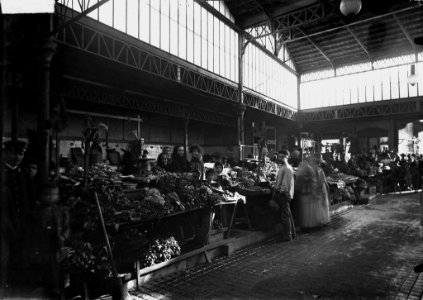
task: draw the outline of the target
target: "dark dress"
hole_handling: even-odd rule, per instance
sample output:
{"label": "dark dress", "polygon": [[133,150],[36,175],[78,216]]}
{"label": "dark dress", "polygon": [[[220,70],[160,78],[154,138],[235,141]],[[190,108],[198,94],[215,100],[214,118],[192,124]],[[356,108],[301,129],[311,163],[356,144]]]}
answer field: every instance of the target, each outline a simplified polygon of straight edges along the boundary
{"label": "dark dress", "polygon": [[205,171],[204,168],[204,163],[201,161],[197,159],[193,158],[190,162],[190,171],[198,175],[198,179],[203,180],[204,180]]}
{"label": "dark dress", "polygon": [[171,163],[168,168],[170,172],[178,173],[182,173],[187,172],[190,170],[188,160],[184,157],[176,156],[174,155],[173,154]]}

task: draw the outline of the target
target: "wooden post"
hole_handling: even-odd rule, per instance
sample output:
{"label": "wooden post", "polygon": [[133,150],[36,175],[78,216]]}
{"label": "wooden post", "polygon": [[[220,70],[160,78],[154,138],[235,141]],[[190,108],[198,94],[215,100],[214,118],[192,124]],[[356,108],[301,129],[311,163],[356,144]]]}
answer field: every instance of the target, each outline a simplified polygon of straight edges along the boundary
{"label": "wooden post", "polygon": [[112,297],[113,300],[124,300],[125,298],[125,292],[126,292],[123,287],[123,285],[122,278],[120,278],[117,270],[109,240],[104,221],[101,208],[99,201],[98,196],[96,192],[94,192],[94,196],[99,217],[100,221],[100,225],[103,233],[103,237],[105,242],[106,248],[109,258],[112,269],[112,274],[115,280],[115,285]]}

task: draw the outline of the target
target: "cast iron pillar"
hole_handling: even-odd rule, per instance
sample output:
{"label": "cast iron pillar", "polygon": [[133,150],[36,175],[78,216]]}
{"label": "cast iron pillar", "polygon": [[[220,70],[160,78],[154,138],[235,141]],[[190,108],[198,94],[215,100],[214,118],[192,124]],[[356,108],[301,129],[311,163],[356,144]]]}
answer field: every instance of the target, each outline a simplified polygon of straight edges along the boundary
{"label": "cast iron pillar", "polygon": [[12,128],[11,134],[12,140],[17,140],[18,138],[19,126],[19,105],[21,97],[21,88],[17,87],[15,82],[13,86],[9,87],[8,92],[10,99],[14,99],[11,101],[12,111],[12,123],[11,130]]}
{"label": "cast iron pillar", "polygon": [[[1,78],[0,89],[0,137],[3,137],[4,107],[6,93],[4,84],[5,80],[4,52],[4,15],[0,13],[0,39],[1,43],[0,52],[0,74]],[[2,293],[6,288],[8,268],[3,262],[0,266],[0,298],[7,296]],[[3,199],[3,172],[0,172],[0,215],[4,217],[4,211],[6,210],[5,199]],[[0,236],[0,261],[4,262],[8,260],[7,255],[4,250],[6,245],[4,239],[3,241],[4,235]],[[1,218],[0,223],[0,232],[6,232],[5,229],[6,223],[5,218]],[[1,140],[0,157],[0,167],[3,168],[3,146]]]}
{"label": "cast iron pillar", "polygon": [[19,103],[22,92],[23,82],[23,71],[25,63],[25,58],[22,57],[26,48],[24,41],[22,28],[23,16],[4,16],[2,23],[3,28],[2,49],[2,54],[3,78],[1,82],[3,90],[2,96],[4,99],[4,109],[10,110],[10,118],[5,118],[11,121],[11,136],[12,140],[18,140],[19,124]]}
{"label": "cast iron pillar", "polygon": [[395,152],[397,153],[398,151],[399,138],[398,135],[398,121],[395,119],[393,119],[392,122],[391,130],[392,132],[391,134],[393,139],[389,138],[390,147],[389,148]]}
{"label": "cast iron pillar", "polygon": [[244,144],[244,135],[245,137],[244,130],[244,114],[246,110],[246,105],[242,103],[239,103],[235,106],[238,120],[238,145],[240,146]]}
{"label": "cast iron pillar", "polygon": [[188,153],[189,145],[189,130],[188,132],[189,124],[189,118],[187,115],[184,120],[184,147],[185,153]]}
{"label": "cast iron pillar", "polygon": [[39,108],[38,123],[38,129],[40,138],[41,154],[40,158],[39,173],[40,179],[44,181],[48,179],[49,171],[49,167],[50,153],[49,149],[50,131],[51,126],[49,121],[50,117],[50,69],[51,61],[55,53],[56,53],[57,43],[53,42],[52,38],[47,38],[36,47],[37,55],[37,80],[38,78],[37,87]]}
{"label": "cast iron pillar", "polygon": [[244,143],[244,114],[247,106],[243,102],[243,79],[244,71],[243,69],[245,49],[248,43],[249,42],[245,42],[245,38],[242,33],[238,33],[238,100],[235,106],[236,111],[237,115],[237,126],[238,132],[237,136],[239,151],[239,159],[242,160],[242,147]]}

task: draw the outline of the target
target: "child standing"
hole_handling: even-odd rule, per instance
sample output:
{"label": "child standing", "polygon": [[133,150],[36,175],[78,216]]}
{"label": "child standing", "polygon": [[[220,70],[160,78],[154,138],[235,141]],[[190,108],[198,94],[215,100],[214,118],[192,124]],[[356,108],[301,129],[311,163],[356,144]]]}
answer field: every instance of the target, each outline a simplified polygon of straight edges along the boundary
{"label": "child standing", "polygon": [[60,274],[60,262],[62,259],[62,251],[64,244],[70,233],[69,224],[69,215],[67,209],[59,204],[59,189],[55,182],[49,182],[41,186],[39,194],[39,205],[32,214],[32,234],[31,236],[32,242],[29,246],[31,253],[30,258],[31,268],[34,272],[34,283],[44,288],[46,293],[50,296],[55,296],[59,294]]}

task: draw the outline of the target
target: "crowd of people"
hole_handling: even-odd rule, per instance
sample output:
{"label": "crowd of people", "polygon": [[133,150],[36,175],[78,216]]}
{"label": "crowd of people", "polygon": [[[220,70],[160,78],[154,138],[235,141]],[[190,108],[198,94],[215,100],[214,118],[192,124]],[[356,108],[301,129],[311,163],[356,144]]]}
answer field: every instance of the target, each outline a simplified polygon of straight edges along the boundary
{"label": "crowd of people", "polygon": [[343,162],[338,159],[332,162],[342,172],[360,177],[370,178],[374,180],[380,193],[407,191],[408,190],[416,191],[421,188],[422,184],[423,168],[423,155],[409,154],[400,154],[393,151],[377,151],[377,149],[373,149],[369,152],[362,152],[358,154],[352,154],[348,162]]}
{"label": "crowd of people", "polygon": [[[173,147],[173,152],[169,146],[163,147],[162,151],[158,156],[155,167],[156,170],[178,173],[193,173],[199,180],[206,180],[212,177],[216,177],[222,174],[224,168],[229,166],[226,157],[204,154],[201,146],[194,144],[188,148],[190,158],[189,160],[184,148],[181,144]],[[212,164],[213,168],[205,168],[206,163]]]}

